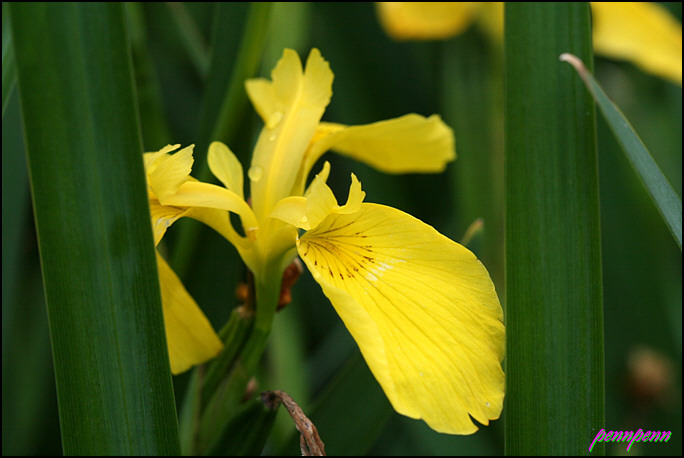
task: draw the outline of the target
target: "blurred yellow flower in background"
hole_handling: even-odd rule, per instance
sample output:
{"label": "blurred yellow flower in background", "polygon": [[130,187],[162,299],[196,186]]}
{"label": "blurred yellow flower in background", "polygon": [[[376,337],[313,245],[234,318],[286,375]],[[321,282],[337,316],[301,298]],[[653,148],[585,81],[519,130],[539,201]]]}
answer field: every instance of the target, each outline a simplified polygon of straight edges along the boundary
{"label": "blurred yellow flower in background", "polygon": [[[593,20],[593,37],[595,53],[605,57],[632,62],[644,71],[682,85],[682,24],[660,5],[648,2],[591,2]],[[397,40],[437,40],[449,38],[464,32],[471,24],[476,23],[487,31],[490,36],[499,41],[503,40],[503,2],[377,2],[377,12],[381,23],[388,35]]]}

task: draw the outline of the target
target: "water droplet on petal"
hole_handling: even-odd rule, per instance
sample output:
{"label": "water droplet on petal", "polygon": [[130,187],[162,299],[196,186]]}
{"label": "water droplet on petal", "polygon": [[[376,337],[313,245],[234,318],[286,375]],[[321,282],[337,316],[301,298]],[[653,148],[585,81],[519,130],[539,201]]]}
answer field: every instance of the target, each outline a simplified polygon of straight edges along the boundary
{"label": "water droplet on petal", "polygon": [[263,171],[262,167],[258,166],[253,166],[249,169],[248,174],[249,178],[254,182],[256,182],[260,181],[263,176]]}
{"label": "water droplet on petal", "polygon": [[276,111],[271,114],[268,119],[266,123],[267,128],[269,129],[273,129],[278,126],[278,124],[282,121],[283,117],[283,113],[279,111]]}
{"label": "water droplet on petal", "polygon": [[300,220],[300,224],[303,224],[301,225],[308,223],[308,219],[307,216],[302,216]]}
{"label": "water droplet on petal", "polygon": [[269,137],[269,141],[274,142],[276,140],[277,136],[275,134],[271,134]]}

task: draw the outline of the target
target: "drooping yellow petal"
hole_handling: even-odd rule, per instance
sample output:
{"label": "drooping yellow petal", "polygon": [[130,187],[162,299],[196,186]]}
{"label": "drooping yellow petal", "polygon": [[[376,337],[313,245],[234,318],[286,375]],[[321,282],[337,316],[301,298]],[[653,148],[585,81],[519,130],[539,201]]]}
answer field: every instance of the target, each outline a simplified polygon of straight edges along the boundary
{"label": "drooping yellow petal", "polygon": [[154,236],[154,240],[155,246],[157,246],[165,234],[166,230],[176,221],[180,218],[188,215],[191,209],[168,206],[161,205],[156,198],[149,201],[150,207],[150,211]]}
{"label": "drooping yellow petal", "polygon": [[376,2],[377,12],[381,22],[388,35],[398,40],[420,39],[427,40],[445,39],[461,33],[470,25],[478,7],[478,2]]}
{"label": "drooping yellow petal", "polygon": [[326,151],[330,149],[368,164],[377,169],[387,173],[434,173],[443,171],[447,163],[455,159],[455,141],[452,129],[445,124],[437,114],[426,118],[416,114],[409,114],[401,117],[360,126],[345,126],[337,124],[321,123],[320,129],[328,133],[310,147],[306,160],[309,167]]}
{"label": "drooping yellow petal", "polygon": [[240,162],[231,150],[222,142],[215,141],[211,143],[208,153],[208,163],[211,171],[224,185],[228,189],[236,193],[240,197],[244,199],[243,179],[244,180],[242,164]]}
{"label": "drooping yellow petal", "polygon": [[359,212],[352,214],[333,213],[317,227],[298,239],[298,252],[353,336],[370,368],[397,412],[413,418],[421,418],[436,431],[454,434],[469,434],[477,430],[470,417],[485,425],[500,416],[504,395],[504,374],[500,365],[504,355],[504,330],[502,309],[487,271],[470,251],[440,234],[435,229],[392,207],[363,203]]}
{"label": "drooping yellow petal", "polygon": [[157,262],[160,280],[164,320],[172,374],[180,374],[195,365],[203,363],[219,354],[223,348],[223,344],[213,329],[206,317],[185,289],[180,280],[162,257],[157,252]]}
{"label": "drooping yellow petal", "polygon": [[251,166],[248,174],[251,180],[251,190],[255,213],[259,219],[267,217],[277,202],[290,195],[299,171],[303,156],[331,97],[333,74],[327,61],[323,59],[317,49],[312,49],[303,72],[297,52],[286,50],[272,73],[272,81],[261,79],[247,81],[246,86],[249,97],[265,123],[256,145]]}
{"label": "drooping yellow petal", "polygon": [[654,3],[644,2],[591,2],[593,18],[593,34],[594,46],[597,53],[608,57],[629,60],[647,72],[666,78],[681,85],[682,81],[682,24],[664,8]]}

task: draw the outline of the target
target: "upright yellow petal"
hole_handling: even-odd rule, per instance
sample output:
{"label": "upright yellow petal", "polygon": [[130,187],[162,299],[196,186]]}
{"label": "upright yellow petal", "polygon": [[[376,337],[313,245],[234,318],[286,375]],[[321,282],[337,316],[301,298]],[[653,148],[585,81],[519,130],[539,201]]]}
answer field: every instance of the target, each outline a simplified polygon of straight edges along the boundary
{"label": "upright yellow petal", "polygon": [[427,118],[416,114],[408,114],[401,117],[359,126],[345,126],[337,124],[321,123],[319,131],[327,134],[318,136],[319,140],[310,147],[306,160],[309,168],[326,151],[330,149],[359,161],[364,162],[381,171],[388,173],[428,173],[443,172],[447,163],[455,159],[455,141],[452,129],[445,124],[437,114]]}
{"label": "upright yellow petal", "polygon": [[350,214],[333,214],[298,240],[298,252],[355,339],[367,363],[397,412],[413,418],[421,418],[436,431],[454,434],[469,434],[477,430],[470,417],[485,425],[500,416],[504,395],[504,375],[501,365],[504,355],[504,335],[503,314],[494,287],[486,270],[470,251],[440,234],[434,228],[392,207],[363,203],[359,212]]}
{"label": "upright yellow petal", "polygon": [[478,2],[376,2],[377,12],[381,22],[388,35],[398,40],[420,39],[427,40],[444,39],[462,33],[471,23],[478,7]]}
{"label": "upright yellow petal", "polygon": [[240,197],[244,199],[244,195],[243,182],[244,178],[242,165],[233,152],[222,142],[215,141],[211,143],[208,153],[208,163],[211,171],[224,185],[228,189],[234,192]]}
{"label": "upright yellow petal", "polygon": [[597,53],[608,57],[629,60],[645,71],[670,80],[680,85],[682,84],[682,24],[664,8],[654,3],[644,2],[591,2],[593,18],[593,34],[594,46]]}
{"label": "upright yellow petal", "polygon": [[307,148],[332,94],[332,86],[333,74],[327,61],[323,59],[317,49],[312,49],[303,72],[297,52],[286,50],[272,73],[272,81],[261,79],[247,81],[246,86],[249,96],[265,124],[255,147],[252,163],[248,174],[251,180],[251,190],[255,212],[259,219],[265,218],[279,201],[290,194],[299,171],[303,156]]}
{"label": "upright yellow petal", "polygon": [[165,328],[172,373],[177,374],[184,372],[195,365],[203,363],[219,354],[223,348],[223,344],[207,319],[195,302],[185,289],[180,280],[162,257],[157,252],[157,262],[160,280]]}

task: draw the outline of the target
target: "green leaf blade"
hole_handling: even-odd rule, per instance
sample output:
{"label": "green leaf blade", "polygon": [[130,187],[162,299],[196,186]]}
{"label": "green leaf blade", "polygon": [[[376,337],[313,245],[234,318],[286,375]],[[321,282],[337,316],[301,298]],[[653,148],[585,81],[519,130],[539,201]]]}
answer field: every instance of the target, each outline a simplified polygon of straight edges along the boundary
{"label": "green leaf blade", "polygon": [[681,199],[666,178],[632,126],[616,105],[611,100],[589,71],[584,66],[581,60],[570,54],[562,54],[560,59],[569,63],[575,68],[594,98],[615,136],[657,208],[681,250],[682,246],[682,206]]}
{"label": "green leaf blade", "polygon": [[149,218],[142,161],[140,136],[121,4],[12,4],[10,8],[33,198],[50,325],[64,452],[68,454],[178,454],[180,449]]}
{"label": "green leaf blade", "polygon": [[[505,122],[506,168],[506,311],[507,341],[506,453],[510,455],[586,454],[596,431],[603,427],[604,414],[603,336],[600,231],[595,119],[592,100],[572,72],[563,72],[554,53],[569,48],[591,62],[591,38],[588,3],[508,3],[505,12],[506,91]],[[595,446],[593,453],[603,453]]]}

